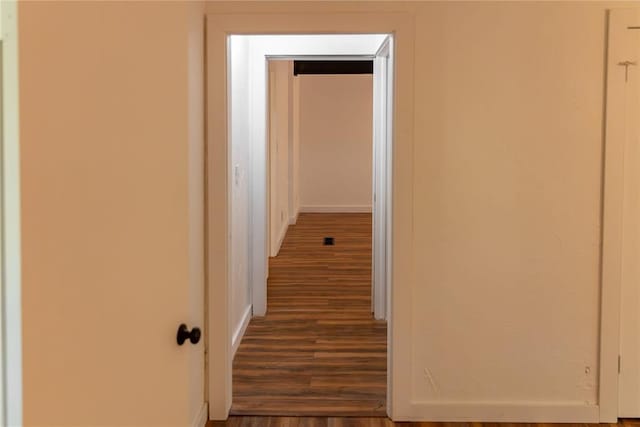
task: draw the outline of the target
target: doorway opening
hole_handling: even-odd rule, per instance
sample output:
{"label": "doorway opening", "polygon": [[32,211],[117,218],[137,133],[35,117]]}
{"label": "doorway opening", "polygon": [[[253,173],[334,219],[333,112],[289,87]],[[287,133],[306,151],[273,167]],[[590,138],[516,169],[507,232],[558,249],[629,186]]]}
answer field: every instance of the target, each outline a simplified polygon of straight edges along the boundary
{"label": "doorway opening", "polygon": [[[228,88],[229,164],[228,194],[230,205],[229,277],[231,348],[234,356],[232,413],[283,415],[385,415],[387,411],[387,296],[390,292],[391,230],[391,182],[393,71],[393,36],[388,34],[327,35],[233,35],[228,37]],[[370,89],[369,200],[363,204],[353,202],[350,208],[300,206],[299,170],[300,116],[300,79],[293,76],[294,61],[371,62]],[[354,316],[349,306],[361,306],[364,300],[368,305]],[[331,278],[329,259],[337,260]],[[306,299],[306,304],[295,307],[296,299]],[[282,106],[275,108],[279,92]]]}

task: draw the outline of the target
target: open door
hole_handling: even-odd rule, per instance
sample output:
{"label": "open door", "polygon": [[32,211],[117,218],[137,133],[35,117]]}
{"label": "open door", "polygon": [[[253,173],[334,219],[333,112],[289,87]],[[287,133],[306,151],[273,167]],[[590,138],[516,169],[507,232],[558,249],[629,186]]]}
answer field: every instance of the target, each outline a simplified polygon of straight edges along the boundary
{"label": "open door", "polygon": [[[207,416],[204,392],[205,323],[204,314],[204,81],[204,3],[192,2],[166,4],[41,2],[19,2],[19,111],[14,105],[3,110],[7,127],[20,111],[19,162],[15,137],[3,140],[3,189],[14,183],[20,166],[20,205],[3,193],[4,242],[13,242],[13,247],[4,246],[3,284],[13,291],[5,294],[5,332],[18,333],[19,270],[11,269],[18,254],[22,259],[22,359],[15,358],[21,346],[9,341],[5,358],[9,418],[14,412],[11,401],[21,397],[15,365],[23,361],[24,422],[9,421],[9,425],[104,425],[204,427]],[[17,81],[5,74],[5,91],[17,91]],[[179,325],[185,325],[183,346],[177,343]],[[11,233],[20,233],[20,249]],[[202,331],[198,341],[195,327]]]}
{"label": "open door", "polygon": [[387,319],[387,285],[390,274],[390,249],[391,213],[389,208],[391,204],[392,125],[393,99],[393,37],[389,35],[383,42],[374,59],[373,110],[374,117],[373,124],[374,145],[373,154],[373,223],[372,310],[376,319]]}
{"label": "open door", "polygon": [[615,114],[616,125],[620,131],[619,136],[624,140],[624,178],[622,228],[622,246],[620,334],[619,397],[619,417],[630,418],[640,418],[640,214],[640,8],[638,9],[614,10],[611,14],[611,31],[609,57],[609,102],[608,109]]}
{"label": "open door", "polygon": [[0,203],[0,275],[1,279],[0,300],[0,426],[22,426],[22,365],[21,338],[20,217],[19,176],[18,109],[17,15],[16,1],[0,2],[0,185],[1,196]]}

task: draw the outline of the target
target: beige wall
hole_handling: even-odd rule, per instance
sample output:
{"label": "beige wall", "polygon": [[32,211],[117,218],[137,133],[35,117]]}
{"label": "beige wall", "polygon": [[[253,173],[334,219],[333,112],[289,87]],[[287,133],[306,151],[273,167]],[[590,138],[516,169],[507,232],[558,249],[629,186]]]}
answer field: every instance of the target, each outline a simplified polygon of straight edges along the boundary
{"label": "beige wall", "polygon": [[203,208],[202,46],[203,34],[202,3],[21,2],[19,6],[20,52],[20,113],[21,117],[23,277],[24,423],[28,426],[125,426],[188,426],[197,416],[203,401],[203,343],[178,347],[174,340],[179,323],[203,326]]}
{"label": "beige wall", "polygon": [[415,99],[413,251],[415,269],[411,304],[413,316],[413,398],[418,401],[569,402],[588,405],[597,402],[600,235],[605,34],[605,5],[593,3],[440,3],[421,5],[417,14],[415,70]]}
{"label": "beige wall", "polygon": [[411,172],[411,182],[396,188],[396,198],[412,201],[411,215],[401,229],[411,228],[401,242],[411,256],[393,262],[405,266],[409,279],[397,284],[402,300],[393,302],[412,325],[394,337],[410,354],[395,354],[410,367],[397,382],[406,386],[394,396],[409,414],[434,414],[433,404],[444,414],[447,407],[466,408],[461,414],[483,413],[489,419],[521,414],[526,418],[596,414],[592,409],[598,398],[598,378],[601,222],[604,81],[607,8],[624,5],[612,2],[420,2],[395,4],[376,2],[338,4],[244,3],[208,3],[209,12],[306,13],[319,18],[320,12],[407,11],[415,22],[416,36],[413,57],[398,58],[401,68],[415,70],[414,92],[409,94],[414,108],[412,133],[402,128],[403,138],[412,135],[411,160],[394,173]]}
{"label": "beige wall", "polygon": [[300,202],[302,211],[333,211],[370,210],[372,198],[372,152],[373,80],[372,75],[300,75],[295,78],[299,80],[300,160]]}
{"label": "beige wall", "polygon": [[[606,8],[620,6],[612,2],[468,2],[306,4],[211,2],[210,11],[289,12],[407,10],[416,18],[415,59],[401,58],[403,66],[415,66],[412,184],[397,191],[412,193],[410,253],[410,280],[402,283],[404,300],[400,301],[413,326],[396,338],[408,344],[411,375],[400,379],[411,386],[397,394],[413,404],[520,405],[539,417],[541,404],[591,405],[597,398],[601,182]],[[203,347],[172,348],[176,325],[201,321],[189,308],[193,301],[183,290],[199,280],[190,257],[190,215],[188,142],[198,140],[189,125],[188,6],[178,3],[25,3],[20,4],[21,129],[23,213],[23,286],[25,425],[182,425],[191,417],[189,359]]]}

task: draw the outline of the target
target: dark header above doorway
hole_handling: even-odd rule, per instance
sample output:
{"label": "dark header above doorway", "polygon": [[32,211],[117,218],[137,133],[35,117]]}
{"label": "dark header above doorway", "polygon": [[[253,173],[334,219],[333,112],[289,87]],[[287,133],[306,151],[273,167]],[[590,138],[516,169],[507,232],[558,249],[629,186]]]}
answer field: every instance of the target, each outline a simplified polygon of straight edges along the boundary
{"label": "dark header above doorway", "polygon": [[373,60],[296,60],[294,63],[294,75],[305,74],[373,74]]}

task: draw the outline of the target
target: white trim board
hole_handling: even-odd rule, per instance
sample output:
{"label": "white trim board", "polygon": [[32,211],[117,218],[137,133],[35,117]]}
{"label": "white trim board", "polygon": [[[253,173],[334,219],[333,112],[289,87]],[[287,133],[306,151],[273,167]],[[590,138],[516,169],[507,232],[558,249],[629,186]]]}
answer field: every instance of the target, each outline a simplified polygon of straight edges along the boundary
{"label": "white trim board", "polygon": [[22,362],[22,340],[21,287],[21,228],[20,201],[19,88],[18,55],[18,9],[16,1],[3,1],[0,19],[2,23],[2,58],[0,62],[2,69],[2,124],[0,182],[2,211],[0,216],[2,240],[2,293],[0,315],[4,316],[0,324],[2,331],[0,337],[3,341],[0,367],[3,371],[3,380],[0,385],[3,389],[4,395],[0,406],[5,404],[0,425],[23,425]]}
{"label": "white trim board", "polygon": [[191,427],[205,427],[208,421],[208,404],[207,402],[203,402],[203,404],[201,408],[196,417],[191,424]]}
{"label": "white trim board", "polygon": [[249,305],[245,310],[242,317],[240,324],[236,329],[233,334],[232,343],[232,358],[234,357],[238,349],[244,335],[251,319],[252,315],[252,305]]}
{"label": "white trim board", "polygon": [[599,407],[595,405],[587,405],[571,402],[532,402],[528,401],[516,402],[460,402],[454,401],[448,402],[412,401],[405,410],[394,415],[393,421],[421,421],[428,420],[434,422],[515,422],[538,423],[599,423]]}
{"label": "white trim board", "polygon": [[619,118],[624,117],[625,80],[621,78],[619,62],[627,58],[624,40],[624,34],[635,19],[637,9],[614,9],[609,12],[609,27],[607,61],[606,101],[603,202],[601,261],[600,337],[599,396],[600,413],[599,423],[613,423],[617,421],[619,413],[619,388],[620,322],[623,245],[623,224],[625,152],[625,121]]}
{"label": "white trim board", "polygon": [[[413,15],[401,12],[325,13],[318,11],[303,13],[258,14],[249,12],[229,13],[223,11],[207,13],[207,148],[208,219],[208,258],[207,269],[209,346],[220,350],[208,354],[209,419],[223,420],[228,418],[232,397],[232,330],[229,308],[231,297],[228,269],[229,236],[228,199],[229,192],[227,79],[228,75],[228,35],[235,34],[394,34],[397,61],[395,71],[397,108],[404,113],[395,117],[393,153],[393,181],[398,188],[408,188],[412,185],[413,167],[414,70],[413,63],[415,28]],[[412,235],[413,192],[405,191],[393,196],[393,280],[389,283],[391,296],[390,316],[388,320],[388,342],[387,413],[393,414],[393,405],[408,401],[408,394],[411,389],[411,342],[405,338],[411,334],[411,277],[413,258],[409,252]],[[265,233],[261,232],[260,239],[254,240],[252,255],[254,259],[265,260],[251,277],[254,283],[266,277],[268,243]],[[258,129],[252,132],[252,137],[262,138],[266,135],[264,113],[259,113]],[[254,67],[260,81],[266,80],[266,69],[263,56]],[[257,189],[264,187],[264,165],[251,162],[262,175],[255,177]],[[264,215],[253,216],[253,225],[266,231]],[[254,313],[261,313],[266,307],[256,307],[256,291],[263,292],[258,285],[254,290]],[[259,143],[258,151],[251,151],[255,155],[264,155],[264,147]],[[256,84],[254,88],[262,93],[264,86]],[[259,201],[261,206],[267,206],[263,196]],[[266,104],[261,102],[254,107],[265,108]]]}
{"label": "white trim board", "polygon": [[[252,290],[254,313],[259,316],[266,314],[266,279],[268,275],[268,256],[273,255],[272,240],[268,234],[269,205],[268,201],[270,172],[268,170],[267,115],[269,82],[268,57],[274,55],[287,55],[293,57],[300,55],[362,55],[373,56],[377,51],[380,44],[390,32],[366,31],[354,31],[352,16],[347,25],[349,30],[345,32],[327,29],[326,24],[318,22],[324,28],[315,34],[311,26],[305,23],[303,31],[291,31],[283,27],[274,34],[274,30],[265,31],[263,35],[255,35],[263,32],[255,27],[253,31],[235,31],[230,28],[232,17],[226,14],[223,22],[217,23],[221,29],[226,28],[223,32],[225,37],[251,37],[249,42],[250,50],[248,83],[250,96],[249,121],[247,125],[249,129],[251,145],[250,176],[251,233],[252,239],[251,260]],[[286,15],[287,23],[278,25],[288,25],[295,15]],[[208,23],[214,18],[221,15],[208,15]],[[270,15],[270,18],[281,19],[281,15]],[[264,21],[260,24],[273,25],[273,22]],[[253,21],[246,15],[242,15],[243,19]],[[219,43],[227,44],[229,40],[220,40]],[[337,15],[331,14],[331,22]],[[319,15],[313,14],[313,19],[317,19]]]}
{"label": "white trim board", "polygon": [[300,206],[300,213],[372,213],[372,205],[313,205],[311,206]]}

